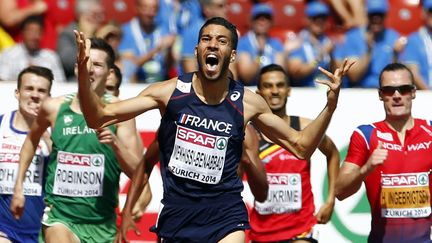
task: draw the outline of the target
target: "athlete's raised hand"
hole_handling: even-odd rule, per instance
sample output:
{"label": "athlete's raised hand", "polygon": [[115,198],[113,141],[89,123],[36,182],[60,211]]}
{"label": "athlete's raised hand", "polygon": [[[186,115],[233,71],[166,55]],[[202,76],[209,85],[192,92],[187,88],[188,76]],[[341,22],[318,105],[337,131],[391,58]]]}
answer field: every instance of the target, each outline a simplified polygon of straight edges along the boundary
{"label": "athlete's raised hand", "polygon": [[327,94],[328,104],[331,109],[335,109],[337,104],[338,96],[340,91],[343,78],[343,77],[348,71],[354,63],[354,61],[348,61],[348,59],[345,59],[341,66],[339,67],[332,73],[326,70],[321,67],[319,67],[319,69],[322,73],[328,77],[328,79],[322,79],[316,80],[316,82],[322,84],[327,85],[329,89],[328,90]]}
{"label": "athlete's raised hand", "polygon": [[89,71],[92,67],[91,68],[92,63],[89,60],[91,43],[90,39],[86,39],[86,38],[83,32],[78,32],[77,30],[73,30],[76,38],[77,50],[77,56],[78,76],[78,80],[89,80]]}

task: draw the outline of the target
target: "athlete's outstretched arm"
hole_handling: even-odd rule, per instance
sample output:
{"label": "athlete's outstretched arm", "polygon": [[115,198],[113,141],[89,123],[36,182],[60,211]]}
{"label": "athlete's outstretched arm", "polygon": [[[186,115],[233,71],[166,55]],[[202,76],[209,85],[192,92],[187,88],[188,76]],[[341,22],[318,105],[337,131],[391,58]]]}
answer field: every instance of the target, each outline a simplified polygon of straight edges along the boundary
{"label": "athlete's outstretched arm", "polygon": [[262,202],[267,199],[268,191],[269,186],[268,185],[266,172],[261,160],[259,157],[259,140],[255,130],[251,125],[247,125],[245,132],[245,138],[243,144],[244,148],[242,157],[239,166],[240,176],[242,176],[244,170],[246,174],[248,183],[252,193],[256,201]]}
{"label": "athlete's outstretched arm", "polygon": [[164,106],[168,101],[170,95],[175,87],[175,79],[172,79],[171,82],[160,82],[150,85],[137,96],[123,101],[109,104],[104,104],[92,89],[90,84],[89,73],[92,68],[89,59],[91,43],[89,39],[85,39],[84,33],[75,31],[78,50],[77,55],[78,81],[78,96],[80,101],[81,109],[89,127],[94,128],[104,127],[119,122],[128,120],[150,109],[160,108],[162,113],[164,110]]}
{"label": "athlete's outstretched arm", "polygon": [[319,80],[318,82],[326,85],[330,88],[327,93],[327,103],[325,107],[315,120],[312,121],[307,127],[300,131],[296,131],[288,126],[283,119],[273,114],[263,98],[258,95],[254,95],[251,91],[245,93],[245,119],[251,119],[259,130],[270,139],[277,144],[288,150],[301,159],[309,159],[317,147],[325,133],[334,111],[336,108],[343,75],[348,71],[352,64],[345,60],[342,66],[336,70],[333,74],[323,69],[319,69],[327,76],[329,80]]}
{"label": "athlete's outstretched arm", "polygon": [[29,132],[27,135],[20,152],[19,167],[17,176],[14,188],[14,191],[10,207],[12,213],[15,218],[18,219],[21,217],[24,210],[25,203],[25,199],[23,191],[23,184],[26,172],[35,154],[35,152],[42,136],[46,131],[49,126],[49,122],[47,118],[48,114],[46,110],[47,104],[46,100],[42,105],[39,113],[37,117],[33,122]]}

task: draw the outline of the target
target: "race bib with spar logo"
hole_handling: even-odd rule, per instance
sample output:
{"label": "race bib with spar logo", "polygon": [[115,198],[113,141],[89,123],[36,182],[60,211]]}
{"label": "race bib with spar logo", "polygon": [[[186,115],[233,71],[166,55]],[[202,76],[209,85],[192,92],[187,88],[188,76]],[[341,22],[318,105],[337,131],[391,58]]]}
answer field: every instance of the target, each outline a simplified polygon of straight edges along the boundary
{"label": "race bib with spar logo", "polygon": [[268,196],[265,202],[262,203],[255,201],[255,209],[258,213],[262,215],[275,214],[279,214],[295,212],[301,209],[302,205],[302,189],[301,178],[300,174],[296,173],[267,173],[267,179],[269,186]]}
{"label": "race bib with spar logo", "polygon": [[386,174],[382,174],[381,179],[381,216],[385,218],[417,218],[428,217],[431,213],[429,181],[429,172],[420,172],[418,173]]}
{"label": "race bib with spar logo", "polygon": [[186,178],[208,184],[216,184],[220,181],[223,171],[227,147],[229,137],[222,136],[218,136],[198,131],[178,125],[177,128],[173,151],[168,166],[170,172],[179,177]]}
{"label": "race bib with spar logo", "polygon": [[59,151],[57,157],[57,164],[54,181],[53,194],[57,195],[75,197],[97,197],[103,195],[104,168],[105,158],[104,154],[81,154]]}
{"label": "race bib with spar logo", "polygon": [[[18,175],[19,157],[19,152],[10,152],[4,149],[0,149],[0,194],[13,194],[13,191],[17,175]],[[36,154],[33,158],[25,175],[23,186],[23,194],[29,196],[42,196],[42,177],[44,165],[44,161],[43,156]],[[3,143],[3,148],[5,145]]]}

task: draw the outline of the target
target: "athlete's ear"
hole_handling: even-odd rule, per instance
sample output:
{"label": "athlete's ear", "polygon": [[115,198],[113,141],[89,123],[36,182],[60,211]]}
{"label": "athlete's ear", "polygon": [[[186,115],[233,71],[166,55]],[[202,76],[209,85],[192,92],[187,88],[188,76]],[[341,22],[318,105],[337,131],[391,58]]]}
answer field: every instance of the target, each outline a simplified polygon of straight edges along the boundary
{"label": "athlete's ear", "polygon": [[262,94],[260,88],[259,90],[259,85],[257,85],[257,90],[256,88],[255,93],[261,95]]}
{"label": "athlete's ear", "polygon": [[287,87],[287,97],[290,97],[291,89],[291,87]]}
{"label": "athlete's ear", "polygon": [[236,57],[236,50],[232,50],[230,57],[230,62],[233,63],[235,61]]}
{"label": "athlete's ear", "polygon": [[196,58],[197,56],[197,46],[195,46],[194,50],[194,54]]}
{"label": "athlete's ear", "polygon": [[416,97],[416,89],[414,89],[411,94],[412,99],[415,99]]}
{"label": "athlete's ear", "polygon": [[383,100],[382,96],[381,91],[378,90],[379,100],[382,101],[383,101]]}

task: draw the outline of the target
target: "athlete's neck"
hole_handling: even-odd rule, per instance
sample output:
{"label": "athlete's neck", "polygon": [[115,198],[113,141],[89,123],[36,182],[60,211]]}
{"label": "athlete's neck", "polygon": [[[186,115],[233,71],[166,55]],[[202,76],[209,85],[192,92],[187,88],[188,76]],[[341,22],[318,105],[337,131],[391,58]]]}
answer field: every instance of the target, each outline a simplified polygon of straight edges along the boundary
{"label": "athlete's neck", "polygon": [[407,130],[411,129],[414,125],[414,120],[412,116],[409,116],[405,118],[393,118],[387,117],[385,121],[389,126],[390,127],[397,132],[404,132]]}
{"label": "athlete's neck", "polygon": [[192,81],[192,85],[196,94],[204,103],[211,105],[220,104],[225,98],[228,93],[229,80],[226,75],[221,75],[220,80],[207,80],[203,75],[198,72],[193,77]]}
{"label": "athlete's neck", "polygon": [[12,122],[14,128],[21,131],[29,131],[32,123],[34,121],[34,117],[24,115],[18,110],[15,114],[14,120]]}
{"label": "athlete's neck", "polygon": [[401,143],[404,144],[404,142],[406,131],[411,129],[414,125],[414,120],[412,116],[408,116],[410,117],[404,118],[392,119],[387,117],[385,121],[391,129],[392,129],[398,133],[398,136]]}

